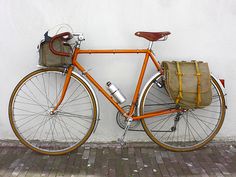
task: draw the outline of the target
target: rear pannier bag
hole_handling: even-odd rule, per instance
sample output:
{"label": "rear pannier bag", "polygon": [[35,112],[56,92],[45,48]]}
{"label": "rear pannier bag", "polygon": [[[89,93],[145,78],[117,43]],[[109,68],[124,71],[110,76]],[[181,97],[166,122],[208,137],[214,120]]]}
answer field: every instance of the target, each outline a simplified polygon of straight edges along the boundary
{"label": "rear pannier bag", "polygon": [[[39,63],[37,63],[41,66],[50,67],[66,67],[72,64],[72,59],[71,57],[61,56],[53,54],[49,48],[49,43],[51,39],[51,36],[50,38],[46,32],[44,35],[44,38],[40,43],[38,47],[39,55]],[[56,39],[53,43],[53,48],[58,51],[69,53],[71,53],[71,50],[69,46],[67,46],[63,45],[63,43],[60,39]]]}
{"label": "rear pannier bag", "polygon": [[165,86],[167,91],[172,99],[178,104],[182,107],[187,108],[201,108],[210,105],[212,100],[211,78],[208,63],[197,61],[185,62],[187,61],[178,62],[180,61],[162,61],[162,65],[164,69],[164,76]]}

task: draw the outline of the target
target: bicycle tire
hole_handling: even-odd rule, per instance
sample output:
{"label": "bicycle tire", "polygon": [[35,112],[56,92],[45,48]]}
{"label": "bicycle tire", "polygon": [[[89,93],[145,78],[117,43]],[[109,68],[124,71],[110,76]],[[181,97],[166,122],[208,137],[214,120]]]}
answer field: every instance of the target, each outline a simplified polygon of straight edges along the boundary
{"label": "bicycle tire", "polygon": [[[41,69],[34,71],[23,78],[16,86],[11,96],[9,104],[9,118],[11,126],[16,136],[22,144],[36,152],[48,155],[62,155],[70,152],[84,144],[91,134],[95,126],[97,114],[97,105],[93,93],[87,84],[78,76],[72,73],[70,83],[64,100],[60,106],[56,115],[50,117],[50,112],[57,102],[60,97],[62,88],[64,84],[65,76],[63,68],[48,68],[44,69]],[[81,106],[77,108],[77,112],[81,113],[65,112],[71,110],[72,104],[73,101]],[[89,110],[83,110],[84,106],[82,105],[84,100],[88,101],[91,107]],[[39,107],[42,112],[37,112],[35,120],[35,115],[31,116],[34,111],[39,110]],[[25,130],[22,128],[27,124],[32,126]],[[20,121],[23,122],[26,120],[29,121],[21,125]],[[80,91],[79,95],[74,96],[77,92],[75,91]],[[27,138],[25,131],[31,131],[31,134],[27,132]],[[47,138],[42,138],[47,134]],[[34,122],[40,120],[42,122]],[[39,135],[39,130],[41,134]]]}

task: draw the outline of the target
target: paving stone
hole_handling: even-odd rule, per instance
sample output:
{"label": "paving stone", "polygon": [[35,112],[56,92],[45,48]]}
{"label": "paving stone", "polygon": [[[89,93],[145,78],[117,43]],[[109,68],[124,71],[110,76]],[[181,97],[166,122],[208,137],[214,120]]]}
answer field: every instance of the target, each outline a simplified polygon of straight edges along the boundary
{"label": "paving stone", "polygon": [[34,152],[21,145],[18,141],[5,141],[0,141],[0,177],[9,177],[13,176],[22,177],[43,177],[41,176],[50,177],[90,177],[94,176],[107,177],[188,177],[236,177],[236,142],[213,142],[198,150],[191,152],[173,152],[165,150],[152,143],[129,143],[123,147],[114,143],[88,143],[68,154],[60,156],[52,156],[42,155]]}

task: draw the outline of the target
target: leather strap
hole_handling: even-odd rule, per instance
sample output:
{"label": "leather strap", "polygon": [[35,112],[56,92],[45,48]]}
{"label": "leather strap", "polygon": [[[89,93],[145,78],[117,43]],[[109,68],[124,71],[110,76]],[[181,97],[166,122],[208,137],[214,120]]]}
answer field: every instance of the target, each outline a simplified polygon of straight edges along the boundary
{"label": "leather strap", "polygon": [[199,68],[198,62],[197,61],[193,61],[195,62],[196,69],[197,83],[197,93],[196,102],[196,106],[199,106],[201,102],[201,87],[200,82],[201,84],[201,77],[200,79],[201,74]]}
{"label": "leather strap", "polygon": [[179,91],[178,95],[176,99],[176,104],[178,104],[183,97],[182,93],[183,95],[182,84],[182,79],[183,73],[181,72],[180,65],[178,61],[176,61],[177,70],[177,74],[179,83]]}

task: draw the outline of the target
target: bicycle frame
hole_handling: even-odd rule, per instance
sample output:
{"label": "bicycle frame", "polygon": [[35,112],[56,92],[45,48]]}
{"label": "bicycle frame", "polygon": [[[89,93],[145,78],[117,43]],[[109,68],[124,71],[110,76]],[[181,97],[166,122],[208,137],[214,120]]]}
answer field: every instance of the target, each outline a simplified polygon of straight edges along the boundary
{"label": "bicycle frame", "polygon": [[[157,61],[154,55],[150,49],[131,49],[109,50],[85,50],[75,49],[75,50],[72,57],[72,63],[73,65],[69,67],[64,85],[61,97],[59,101],[53,110],[53,112],[57,109],[63,100],[67,90],[69,84],[72,71],[74,66],[83,73],[92,84],[110,101],[126,118],[130,117],[134,120],[139,120],[145,118],[149,118],[154,116],[158,116],[182,111],[183,110],[172,108],[174,109],[167,109],[159,111],[149,113],[139,116],[133,116],[135,107],[136,102],[137,104],[138,96],[143,79],[146,69],[149,58],[153,61],[154,64],[158,71],[163,72],[161,67],[159,63]],[[125,53],[130,53],[128,54],[135,53],[141,54],[141,53],[145,54],[145,56],[137,84],[129,112],[125,112],[120,105],[116,102],[114,100],[109,93],[106,92],[96,81],[85,69],[84,67],[80,65],[77,61],[77,57],[81,54],[123,54]]]}

